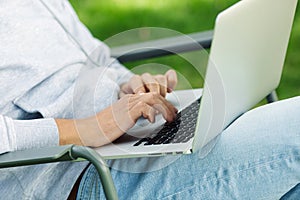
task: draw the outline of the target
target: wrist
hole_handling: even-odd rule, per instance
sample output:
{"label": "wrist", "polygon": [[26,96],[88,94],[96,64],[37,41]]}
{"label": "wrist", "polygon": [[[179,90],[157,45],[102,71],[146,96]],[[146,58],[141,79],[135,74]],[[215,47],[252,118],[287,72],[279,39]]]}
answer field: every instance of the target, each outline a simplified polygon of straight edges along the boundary
{"label": "wrist", "polygon": [[55,119],[55,121],[57,125],[59,133],[59,145],[75,144],[76,145],[83,145],[83,144],[78,133],[76,126],[76,120],[68,119]]}

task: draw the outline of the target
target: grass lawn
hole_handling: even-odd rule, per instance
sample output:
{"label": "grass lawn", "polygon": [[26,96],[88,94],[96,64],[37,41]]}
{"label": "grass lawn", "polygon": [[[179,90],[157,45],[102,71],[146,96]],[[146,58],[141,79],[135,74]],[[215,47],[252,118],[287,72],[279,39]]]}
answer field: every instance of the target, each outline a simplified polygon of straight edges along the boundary
{"label": "grass lawn", "polygon": [[[190,33],[213,29],[214,25],[214,21],[218,13],[238,1],[236,0],[167,0],[161,1],[147,0],[70,0],[71,4],[73,5],[81,20],[90,30],[95,37],[105,41],[111,46],[118,45],[146,40],[153,38],[169,36],[174,33],[170,31],[156,31],[150,32],[136,31],[135,34],[128,34],[128,37],[121,37],[124,39],[113,39],[110,37],[125,31],[142,27],[158,27],[170,29],[182,33]],[[195,68],[196,67],[203,74],[205,70],[208,53],[204,52],[200,52],[184,54],[183,56],[196,63],[193,68],[186,60],[178,56],[171,56],[155,59],[151,59],[141,62],[126,63],[127,67],[138,73],[142,73],[145,70],[149,70],[154,73],[158,67],[152,67],[155,62],[154,66],[166,66],[165,69],[171,66],[179,72],[181,84],[178,87],[179,89],[191,87],[201,87],[203,83],[199,79],[200,75]],[[298,11],[296,15],[282,78],[281,83],[278,89],[279,98],[282,99],[298,95],[300,95],[300,4],[298,4]],[[139,66],[144,66],[142,71]]]}

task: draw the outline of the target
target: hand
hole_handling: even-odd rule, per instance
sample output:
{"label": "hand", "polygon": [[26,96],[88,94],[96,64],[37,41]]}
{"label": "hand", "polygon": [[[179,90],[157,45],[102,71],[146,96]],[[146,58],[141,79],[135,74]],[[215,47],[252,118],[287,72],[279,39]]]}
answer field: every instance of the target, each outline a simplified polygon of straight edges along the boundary
{"label": "hand", "polygon": [[70,143],[88,146],[97,147],[104,145],[113,141],[118,138],[135,124],[138,118],[142,116],[153,123],[155,119],[156,111],[159,111],[168,122],[174,121],[177,111],[175,107],[159,94],[151,92],[150,93],[146,93],[126,95],[106,109],[97,114],[96,116],[79,120],[62,120],[56,119],[60,135],[60,145],[70,144]]}
{"label": "hand", "polygon": [[177,84],[177,76],[175,71],[173,70],[169,70],[163,75],[154,75],[154,76],[148,73],[145,73],[140,76],[141,75],[135,75],[126,83],[121,86],[121,90],[119,94],[120,98],[127,94],[134,94],[151,92],[155,92],[159,94],[164,97],[165,97],[167,92],[169,93],[173,91]]}

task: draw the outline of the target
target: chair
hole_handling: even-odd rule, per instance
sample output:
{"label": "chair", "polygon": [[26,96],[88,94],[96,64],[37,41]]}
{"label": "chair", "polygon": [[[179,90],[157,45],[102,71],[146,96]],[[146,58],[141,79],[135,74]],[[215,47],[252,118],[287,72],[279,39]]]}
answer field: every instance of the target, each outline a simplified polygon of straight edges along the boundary
{"label": "chair", "polygon": [[[47,147],[39,149],[32,149],[21,151],[10,152],[0,155],[0,168],[5,168],[30,165],[49,163],[54,162],[73,161],[88,160],[94,165],[97,170],[107,199],[118,199],[116,190],[111,176],[110,171],[103,158],[91,148],[73,145]],[[186,36],[182,36],[163,39],[131,45],[121,46],[122,47],[112,48],[112,56],[116,58],[123,63],[125,62],[141,60],[151,58],[192,51],[199,50],[201,46],[206,49],[210,48],[213,35],[213,31],[208,31],[186,35],[201,45],[194,45],[188,40]],[[277,100],[276,91],[274,91],[266,97],[268,104]],[[130,49],[137,49],[133,51],[127,51]]]}

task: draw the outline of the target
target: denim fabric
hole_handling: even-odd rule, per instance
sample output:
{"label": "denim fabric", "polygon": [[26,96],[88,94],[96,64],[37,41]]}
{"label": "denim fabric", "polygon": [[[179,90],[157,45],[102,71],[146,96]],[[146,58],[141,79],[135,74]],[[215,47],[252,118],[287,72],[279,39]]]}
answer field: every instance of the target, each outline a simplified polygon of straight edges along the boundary
{"label": "denim fabric", "polygon": [[[199,152],[189,155],[179,155],[177,160],[168,166],[159,170],[146,173],[132,173],[114,170],[122,165],[133,166],[139,165],[142,171],[150,160],[155,160],[156,163],[164,162],[164,157],[152,158],[126,159],[122,159],[110,162],[112,169],[111,171],[120,199],[212,199],[278,199],[300,182],[300,97],[299,97],[275,103],[255,109],[244,114],[222,133],[212,151],[204,158],[200,158]],[[99,178],[93,166],[90,166],[83,176],[79,189],[77,199],[104,199],[104,196]]]}
{"label": "denim fabric", "polygon": [[300,198],[300,183],[298,184],[289,191],[281,198],[279,199],[282,200],[299,200]]}

